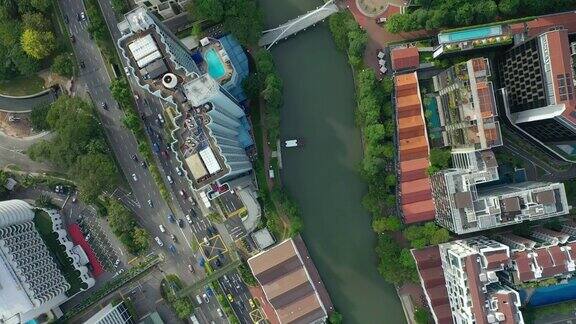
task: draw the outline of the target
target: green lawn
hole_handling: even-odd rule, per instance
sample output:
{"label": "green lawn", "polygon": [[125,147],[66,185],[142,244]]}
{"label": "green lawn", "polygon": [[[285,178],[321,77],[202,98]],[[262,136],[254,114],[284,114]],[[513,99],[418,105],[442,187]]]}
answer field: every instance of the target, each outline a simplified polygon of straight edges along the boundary
{"label": "green lawn", "polygon": [[67,281],[72,287],[66,292],[68,296],[71,296],[78,292],[82,288],[87,288],[80,278],[80,272],[75,269],[72,264],[72,260],[66,254],[64,246],[60,244],[57,238],[57,234],[52,231],[52,222],[48,214],[43,211],[37,211],[34,220],[35,226],[46,245],[59,265],[59,267]]}
{"label": "green lawn", "polygon": [[34,75],[26,77],[18,77],[14,79],[10,80],[0,81],[0,94],[8,95],[13,96],[22,96],[31,95],[39,92],[44,90],[44,81],[37,75]]}

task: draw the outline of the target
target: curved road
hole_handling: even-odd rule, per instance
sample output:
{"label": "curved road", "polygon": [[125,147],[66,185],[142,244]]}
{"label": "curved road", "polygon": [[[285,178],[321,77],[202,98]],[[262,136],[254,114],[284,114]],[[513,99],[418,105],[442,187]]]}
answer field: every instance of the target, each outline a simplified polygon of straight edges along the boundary
{"label": "curved road", "polygon": [[6,112],[23,113],[30,112],[34,108],[38,106],[51,103],[56,100],[57,95],[54,90],[50,88],[39,93],[35,95],[29,96],[24,96],[18,97],[8,96],[0,94],[0,111]]}

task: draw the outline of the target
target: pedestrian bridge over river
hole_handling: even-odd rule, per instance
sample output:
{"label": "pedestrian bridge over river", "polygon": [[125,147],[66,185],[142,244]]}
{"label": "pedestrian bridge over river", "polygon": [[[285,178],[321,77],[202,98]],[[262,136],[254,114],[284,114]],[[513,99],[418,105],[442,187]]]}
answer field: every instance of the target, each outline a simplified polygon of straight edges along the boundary
{"label": "pedestrian bridge over river", "polygon": [[333,0],[330,0],[323,5],[303,15],[297,17],[275,28],[263,31],[263,35],[259,41],[259,46],[265,47],[269,49],[280,40],[286,38],[322,21],[331,15],[339,11],[339,9]]}

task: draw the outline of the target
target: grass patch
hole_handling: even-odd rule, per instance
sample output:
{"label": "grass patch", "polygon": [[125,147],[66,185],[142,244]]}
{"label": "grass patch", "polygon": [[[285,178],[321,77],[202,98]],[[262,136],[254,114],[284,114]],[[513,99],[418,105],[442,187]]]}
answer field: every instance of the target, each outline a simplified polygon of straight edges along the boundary
{"label": "grass patch", "polygon": [[32,95],[44,90],[44,80],[37,75],[32,75],[30,76],[23,76],[19,77],[9,80],[0,81],[0,93],[5,95],[14,96],[21,96]]}
{"label": "grass patch", "polygon": [[61,271],[66,280],[72,287],[65,293],[69,296],[71,296],[83,289],[87,288],[80,278],[80,272],[74,268],[71,258],[69,258],[63,245],[59,243],[56,233],[52,231],[52,222],[48,214],[43,211],[37,211],[34,219],[34,223],[37,230],[58,264]]}

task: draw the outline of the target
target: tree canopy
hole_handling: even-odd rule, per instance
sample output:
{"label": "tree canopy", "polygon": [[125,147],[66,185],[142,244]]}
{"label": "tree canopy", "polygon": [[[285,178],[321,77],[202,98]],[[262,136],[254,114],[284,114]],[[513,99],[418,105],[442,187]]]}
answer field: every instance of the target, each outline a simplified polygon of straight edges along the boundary
{"label": "tree canopy", "polygon": [[416,6],[420,5],[419,9],[401,14],[396,14],[389,17],[386,23],[387,30],[393,33],[406,32],[422,29],[433,30],[448,27],[466,26],[490,22],[501,19],[507,19],[535,15],[539,15],[570,10],[575,5],[573,0],[492,0],[421,0],[413,2]]}
{"label": "tree canopy", "polygon": [[74,73],[74,67],[75,63],[71,54],[64,53],[55,57],[51,67],[52,72],[68,78],[72,77]]}
{"label": "tree canopy", "polygon": [[113,199],[109,199],[107,208],[108,212],[107,218],[112,231],[119,237],[121,241],[127,248],[130,253],[135,254],[139,254],[144,252],[149,248],[150,240],[150,236],[148,232],[137,224],[131,212],[125,207]]}
{"label": "tree canopy", "polygon": [[422,248],[431,245],[435,245],[447,242],[451,239],[449,232],[444,228],[437,226],[434,222],[429,222],[424,225],[414,225],[406,228],[403,233],[406,239],[410,241],[412,248]]}

